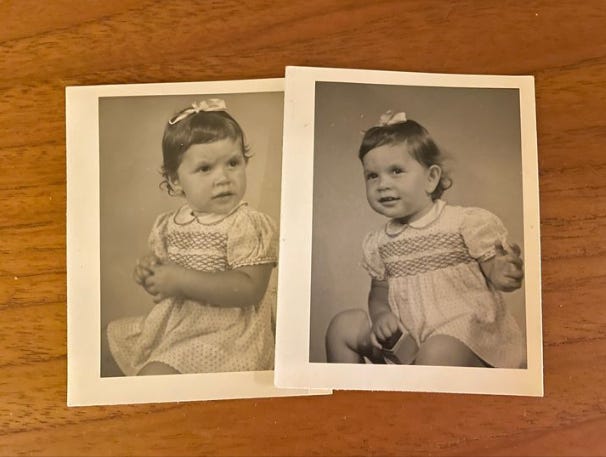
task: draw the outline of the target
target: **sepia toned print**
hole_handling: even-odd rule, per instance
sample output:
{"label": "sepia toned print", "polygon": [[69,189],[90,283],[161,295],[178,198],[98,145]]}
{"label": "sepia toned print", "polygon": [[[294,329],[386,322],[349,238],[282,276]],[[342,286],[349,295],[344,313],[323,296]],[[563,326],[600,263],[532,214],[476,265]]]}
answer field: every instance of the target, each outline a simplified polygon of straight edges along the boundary
{"label": "sepia toned print", "polygon": [[[290,260],[281,272],[279,310],[288,317],[278,328],[279,343],[291,345],[290,358],[277,359],[278,384],[292,386],[311,381],[311,386],[330,385],[335,388],[501,393],[522,394],[515,379],[533,378],[537,382],[526,394],[541,393],[540,334],[528,335],[528,322],[540,322],[538,231],[538,194],[536,190],[536,150],[534,124],[523,119],[534,119],[531,78],[518,78],[423,74],[293,67],[287,70],[287,100],[291,100],[292,118],[286,106],[284,182],[296,168],[305,172],[298,183],[312,186],[312,196],[308,198],[284,187],[285,207],[298,208],[298,218],[310,214],[313,222],[309,232],[283,221],[282,251],[287,259],[303,245],[308,247],[310,274],[303,282],[290,280]],[[299,306],[309,308],[306,330],[294,330],[295,295]],[[313,139],[295,146],[288,139],[309,136]],[[289,328],[290,342],[282,341],[282,325]],[[310,289],[306,297],[292,289],[302,292],[305,283]],[[293,339],[306,350],[292,348]]]}

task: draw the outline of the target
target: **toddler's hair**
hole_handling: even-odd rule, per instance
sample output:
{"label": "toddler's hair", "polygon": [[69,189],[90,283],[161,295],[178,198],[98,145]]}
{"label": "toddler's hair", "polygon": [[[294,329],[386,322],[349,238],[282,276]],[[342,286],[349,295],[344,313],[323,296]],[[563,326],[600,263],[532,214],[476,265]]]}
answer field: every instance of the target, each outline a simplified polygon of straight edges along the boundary
{"label": "toddler's hair", "polygon": [[[243,130],[236,120],[225,111],[200,111],[188,115],[173,123],[167,123],[162,140],[163,164],[160,172],[164,178],[160,186],[165,187],[170,195],[176,194],[170,183],[170,178],[175,178],[184,153],[194,144],[207,144],[227,138],[240,143],[245,162],[250,157],[248,144],[246,146]],[[174,120],[191,108],[187,108],[173,118]]]}
{"label": "toddler's hair", "polygon": [[427,167],[434,165],[438,165],[442,171],[440,181],[431,195],[432,199],[435,200],[441,197],[444,191],[452,186],[452,180],[444,168],[444,156],[440,149],[431,137],[428,131],[421,125],[415,121],[411,120],[389,124],[374,126],[365,132],[359,151],[359,159],[362,160],[367,153],[373,149],[384,145],[405,144],[410,155],[421,164]]}

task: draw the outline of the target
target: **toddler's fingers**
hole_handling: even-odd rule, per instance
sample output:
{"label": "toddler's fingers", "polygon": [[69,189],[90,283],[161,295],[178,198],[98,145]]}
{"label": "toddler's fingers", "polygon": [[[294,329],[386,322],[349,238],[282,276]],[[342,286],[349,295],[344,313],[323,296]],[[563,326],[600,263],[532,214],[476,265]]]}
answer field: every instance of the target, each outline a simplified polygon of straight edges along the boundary
{"label": "toddler's fingers", "polygon": [[395,321],[391,321],[387,323],[385,328],[384,329],[384,341],[385,341],[392,337],[397,331],[397,324]]}
{"label": "toddler's fingers", "polygon": [[517,259],[521,260],[521,250],[518,244],[516,243],[508,243],[506,242],[504,246],[505,251],[508,256],[509,257],[513,259]]}
{"label": "toddler's fingers", "polygon": [[133,272],[133,277],[136,283],[142,285],[144,281],[146,276],[148,276],[148,274],[146,274],[146,270],[142,269],[142,267],[138,266],[136,266]]}
{"label": "toddler's fingers", "polygon": [[139,272],[135,269],[133,272],[133,275],[132,275],[135,282],[140,285],[143,285],[143,280],[138,273]]}
{"label": "toddler's fingers", "polygon": [[157,294],[159,292],[157,288],[155,283],[148,281],[146,281],[145,284],[145,288],[147,292],[153,295]]}
{"label": "toddler's fingers", "polygon": [[153,291],[152,292],[149,288],[145,288],[145,291],[149,294],[153,296],[158,294],[159,292],[155,290]]}
{"label": "toddler's fingers", "polygon": [[158,270],[159,269],[163,266],[162,265],[158,263],[158,264],[153,265],[148,268],[149,275],[151,275],[152,276],[156,274]]}
{"label": "toddler's fingers", "polygon": [[514,268],[516,269],[510,269],[510,271],[506,273],[505,277],[511,278],[517,280],[521,280],[524,276],[524,274],[522,270],[518,268]]}
{"label": "toddler's fingers", "polygon": [[148,266],[149,265],[153,265],[156,261],[156,257],[155,255],[150,253],[151,254],[147,254],[140,258],[139,261],[142,265]]}
{"label": "toddler's fingers", "polygon": [[520,281],[512,280],[506,280],[503,285],[502,284],[501,290],[505,292],[512,292],[520,288],[521,286],[521,279]]}
{"label": "toddler's fingers", "polygon": [[520,256],[521,254],[521,249],[517,243],[513,243],[509,245],[512,251],[516,256]]}
{"label": "toddler's fingers", "polygon": [[395,316],[391,316],[394,318],[385,321],[383,324],[383,328],[384,336],[388,339],[392,334],[396,332],[398,327],[397,323],[397,319]]}
{"label": "toddler's fingers", "polygon": [[148,259],[148,261],[146,262],[146,266],[149,270],[150,269],[160,264],[159,260],[154,256],[153,258]]}
{"label": "toddler's fingers", "polygon": [[151,267],[146,266],[142,265],[140,265],[136,267],[136,271],[138,271],[140,276],[142,277],[146,277],[151,275],[153,272],[151,268]]}
{"label": "toddler's fingers", "polygon": [[385,328],[384,327],[382,336],[380,339],[383,343],[387,342],[397,331],[397,325],[395,330],[392,330],[390,326],[389,326]]}
{"label": "toddler's fingers", "polygon": [[374,333],[378,340],[383,341],[385,338],[385,334],[383,326],[381,325],[376,328]]}
{"label": "toddler's fingers", "polygon": [[503,286],[504,290],[508,292],[516,290],[520,288],[523,278],[523,276],[508,276],[506,275],[503,279]]}
{"label": "toddler's fingers", "polygon": [[506,255],[506,251],[504,247],[503,248],[503,244],[500,240],[496,240],[494,244],[495,251],[497,255],[502,256]]}
{"label": "toddler's fingers", "polygon": [[391,337],[398,329],[398,325],[399,321],[396,317],[395,319],[388,321],[386,325],[387,329],[388,337]]}
{"label": "toddler's fingers", "polygon": [[381,349],[382,347],[383,346],[379,343],[375,334],[372,330],[370,334],[370,339],[371,345],[378,349]]}
{"label": "toddler's fingers", "polygon": [[507,261],[509,262],[518,268],[521,269],[523,265],[523,261],[522,258],[517,255],[513,253],[509,253],[506,257]]}

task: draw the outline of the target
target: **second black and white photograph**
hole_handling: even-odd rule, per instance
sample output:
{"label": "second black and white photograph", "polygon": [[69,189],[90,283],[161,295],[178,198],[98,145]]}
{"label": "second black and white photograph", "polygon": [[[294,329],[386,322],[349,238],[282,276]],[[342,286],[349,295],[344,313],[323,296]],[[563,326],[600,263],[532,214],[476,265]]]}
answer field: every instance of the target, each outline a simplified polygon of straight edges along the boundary
{"label": "second black and white photograph", "polygon": [[[538,193],[524,179],[533,168],[531,151],[524,151],[521,87],[488,84],[479,76],[475,83],[457,86],[455,77],[440,84],[425,82],[420,74],[414,83],[365,82],[363,72],[350,71],[359,81],[324,80],[330,69],[320,69],[307,80],[310,69],[294,69],[290,73],[313,89],[313,152],[311,216],[309,296],[309,317],[309,334],[299,342],[307,348],[303,365],[316,372],[332,373],[384,367],[392,370],[385,379],[377,372],[375,381],[359,375],[342,381],[341,387],[408,389],[416,371],[461,368],[452,385],[436,388],[449,390],[465,384],[465,368],[474,368],[496,378],[501,370],[524,373],[528,370],[528,324],[534,329],[540,306],[536,273],[538,263],[535,225],[539,213],[525,212],[525,202],[536,201]],[[536,334],[531,340],[532,366],[536,371]],[[433,381],[420,385],[419,390],[433,390]],[[287,242],[295,235],[289,226],[284,232]],[[285,294],[291,291],[289,279],[284,277]],[[281,304],[292,311],[291,296]],[[288,161],[293,150],[287,145],[285,152]],[[393,370],[401,367],[409,369],[405,374]],[[296,129],[286,126],[287,136]],[[506,383],[496,389],[507,390]]]}

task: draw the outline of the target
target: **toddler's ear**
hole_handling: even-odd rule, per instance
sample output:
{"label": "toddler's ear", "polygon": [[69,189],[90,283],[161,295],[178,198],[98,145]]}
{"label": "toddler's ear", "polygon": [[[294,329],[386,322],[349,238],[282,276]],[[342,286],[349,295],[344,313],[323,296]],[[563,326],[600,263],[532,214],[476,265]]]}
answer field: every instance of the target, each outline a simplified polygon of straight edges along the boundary
{"label": "toddler's ear", "polygon": [[426,185],[426,189],[427,194],[432,194],[435,190],[440,180],[442,172],[441,168],[437,165],[434,164],[429,167],[427,175]]}
{"label": "toddler's ear", "polygon": [[168,180],[170,185],[174,192],[178,194],[182,194],[183,190],[177,177],[169,177]]}

